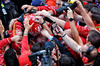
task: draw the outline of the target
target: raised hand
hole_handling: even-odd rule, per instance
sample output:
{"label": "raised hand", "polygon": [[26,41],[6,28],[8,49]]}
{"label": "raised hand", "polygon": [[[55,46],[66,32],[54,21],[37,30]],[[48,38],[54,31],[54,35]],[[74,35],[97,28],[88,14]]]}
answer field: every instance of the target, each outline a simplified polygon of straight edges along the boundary
{"label": "raised hand", "polygon": [[20,8],[23,10],[26,8],[27,8],[26,11],[28,11],[32,9],[35,9],[37,12],[37,7],[36,7],[29,5],[24,5]]}
{"label": "raised hand", "polygon": [[54,29],[53,32],[55,35],[63,36],[65,33],[62,29],[62,28],[57,25],[59,31],[58,35]]}
{"label": "raised hand", "polygon": [[35,16],[35,20],[36,18],[35,22],[37,22],[41,24],[43,23],[43,17],[41,16]]}
{"label": "raised hand", "polygon": [[51,36],[46,29],[43,29],[41,32],[43,36],[47,37],[48,38]]}
{"label": "raised hand", "polygon": [[80,10],[84,9],[83,6],[80,1],[76,1],[78,10],[82,11]]}
{"label": "raised hand", "polygon": [[1,20],[0,21],[0,34],[4,32],[4,30],[5,30]]}
{"label": "raised hand", "polygon": [[34,15],[39,16],[43,16],[48,17],[52,15],[48,12],[44,10],[40,11],[39,11]]}
{"label": "raised hand", "polygon": [[12,36],[11,40],[17,43],[18,43],[19,40],[22,40],[22,36],[18,35],[17,35],[13,37]]}
{"label": "raised hand", "polygon": [[25,25],[24,26],[26,30],[28,30],[33,26],[34,22],[33,22],[30,26],[29,21],[31,19],[26,17],[24,23],[25,21]]}
{"label": "raised hand", "polygon": [[9,26],[9,29],[11,32],[12,28],[13,23],[18,19],[12,19]]}
{"label": "raised hand", "polygon": [[73,12],[68,6],[67,15],[68,18],[73,18]]}

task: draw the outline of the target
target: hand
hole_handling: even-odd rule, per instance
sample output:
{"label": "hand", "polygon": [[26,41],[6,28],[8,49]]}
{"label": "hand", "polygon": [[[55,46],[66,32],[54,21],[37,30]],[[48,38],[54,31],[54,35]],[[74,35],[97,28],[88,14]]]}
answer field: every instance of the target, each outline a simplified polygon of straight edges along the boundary
{"label": "hand", "polygon": [[25,11],[28,11],[32,9],[38,10],[36,9],[38,8],[30,5],[24,5],[20,8],[23,10],[26,8],[28,9]]}
{"label": "hand", "polygon": [[9,26],[9,29],[11,32],[12,28],[13,23],[18,19],[12,19]]}
{"label": "hand", "polygon": [[33,26],[34,22],[30,25],[29,24],[29,20],[31,19],[26,17],[24,23],[25,21],[25,26],[24,26],[26,31],[27,30],[28,30]]}
{"label": "hand", "polygon": [[1,20],[0,21],[0,34],[4,32],[4,30],[5,30]]}
{"label": "hand", "polygon": [[84,9],[83,6],[80,1],[76,1],[78,10],[80,10],[80,11]]}
{"label": "hand", "polygon": [[44,16],[47,17],[52,15],[48,12],[44,10],[40,11],[39,11],[34,15],[39,16]]}
{"label": "hand", "polygon": [[48,38],[51,36],[46,29],[43,29],[41,32],[43,36],[47,37]]}
{"label": "hand", "polygon": [[63,36],[65,34],[61,27],[60,27],[57,25],[59,31],[58,35],[54,29],[53,32],[55,35]]}
{"label": "hand", "polygon": [[35,16],[35,20],[36,18],[35,22],[37,22],[41,24],[43,23],[43,17],[41,16]]}
{"label": "hand", "polygon": [[68,18],[73,18],[73,12],[68,6],[67,15]]}
{"label": "hand", "polygon": [[18,35],[15,35],[15,36],[11,38],[11,40],[17,43],[18,43],[18,41],[22,39],[22,36]]}

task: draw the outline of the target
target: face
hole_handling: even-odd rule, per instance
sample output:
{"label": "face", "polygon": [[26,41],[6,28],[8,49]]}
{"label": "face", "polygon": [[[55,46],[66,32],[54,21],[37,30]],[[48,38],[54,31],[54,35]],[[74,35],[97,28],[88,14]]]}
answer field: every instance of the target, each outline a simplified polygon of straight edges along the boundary
{"label": "face", "polygon": [[62,5],[62,1],[60,0],[56,0],[56,7],[61,7]]}
{"label": "face", "polygon": [[81,47],[80,52],[80,56],[82,57],[83,56],[82,53],[87,51],[88,49],[88,47],[86,43],[85,45]]}
{"label": "face", "polygon": [[47,38],[43,36],[37,38],[37,42],[44,42],[45,43]]}

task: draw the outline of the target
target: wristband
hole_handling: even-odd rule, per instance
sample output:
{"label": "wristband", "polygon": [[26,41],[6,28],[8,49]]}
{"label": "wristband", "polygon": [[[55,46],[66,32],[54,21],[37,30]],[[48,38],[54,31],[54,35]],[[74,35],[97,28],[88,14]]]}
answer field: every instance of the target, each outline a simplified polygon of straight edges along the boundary
{"label": "wristband", "polygon": [[73,21],[75,19],[73,18],[69,18],[69,21]]}
{"label": "wristband", "polygon": [[45,22],[45,19],[42,24],[41,24],[42,26]]}
{"label": "wristband", "polygon": [[65,37],[67,35],[65,34],[61,37]]}
{"label": "wristband", "polygon": [[48,39],[51,41],[53,37],[51,35]]}
{"label": "wristband", "polygon": [[26,35],[27,37],[28,33],[24,33],[24,37]]}

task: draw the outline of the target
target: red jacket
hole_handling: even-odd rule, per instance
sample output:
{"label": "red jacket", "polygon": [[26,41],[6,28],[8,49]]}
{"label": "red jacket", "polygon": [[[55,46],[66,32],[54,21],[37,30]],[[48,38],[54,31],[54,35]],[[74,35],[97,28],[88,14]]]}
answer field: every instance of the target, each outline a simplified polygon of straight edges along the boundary
{"label": "red jacket", "polygon": [[32,65],[30,61],[29,60],[28,55],[32,54],[31,53],[28,48],[29,47],[28,44],[28,37],[27,36],[23,36],[22,43],[22,45],[21,54],[19,58],[19,62],[20,66],[29,66],[27,65],[31,66]]}
{"label": "red jacket", "polygon": [[53,15],[54,15],[58,14],[56,13],[56,9],[60,8],[58,7],[52,6],[48,5],[50,6],[40,6],[36,7],[38,8],[38,11],[46,10],[47,11],[52,10],[53,11]]}
{"label": "red jacket", "polygon": [[[89,33],[90,30],[89,29],[87,26],[85,27],[77,25],[76,26],[76,27],[80,35],[85,37],[86,38]],[[66,22],[64,28],[65,29],[70,29],[70,23]],[[95,28],[100,32],[100,24],[95,24]]]}
{"label": "red jacket", "polygon": [[4,66],[5,65],[4,60],[4,53],[3,49],[6,45],[11,43],[12,42],[11,38],[7,38],[0,41],[0,66]]}

